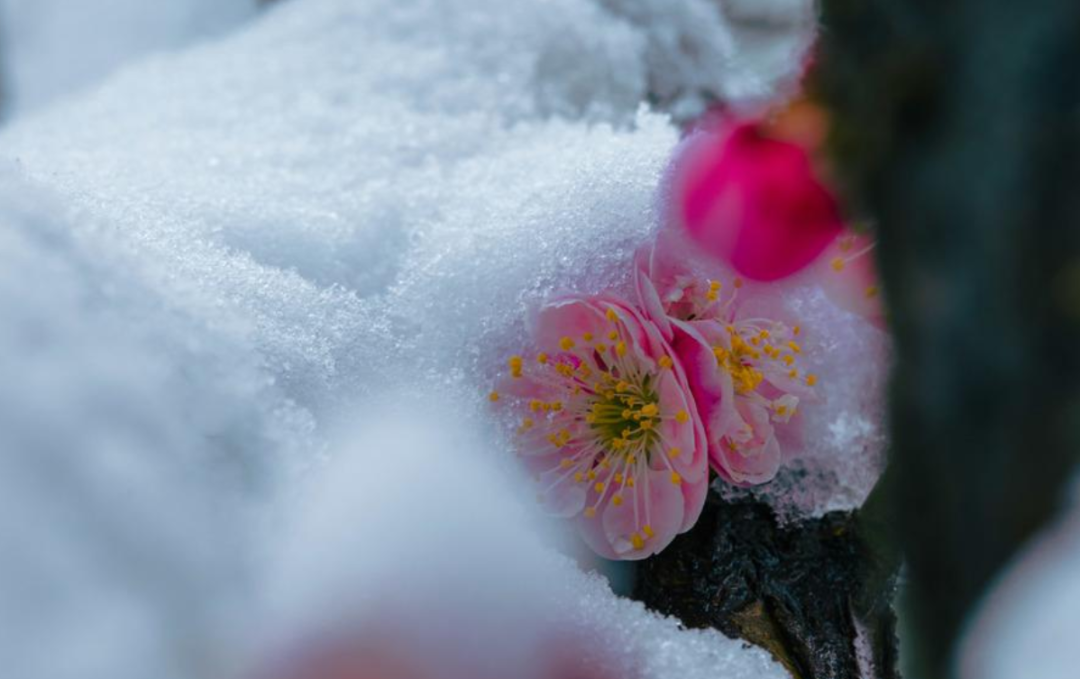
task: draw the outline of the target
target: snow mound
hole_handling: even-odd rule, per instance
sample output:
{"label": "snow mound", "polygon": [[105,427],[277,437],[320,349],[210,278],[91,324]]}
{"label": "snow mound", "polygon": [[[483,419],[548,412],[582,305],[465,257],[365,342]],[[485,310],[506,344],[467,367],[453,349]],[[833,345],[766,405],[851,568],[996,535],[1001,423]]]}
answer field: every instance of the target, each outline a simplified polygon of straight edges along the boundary
{"label": "snow mound", "polygon": [[[0,359],[0,552],[0,655],[10,676],[85,679],[146,676],[177,677],[205,650],[203,633],[226,622],[217,606],[244,599],[242,582],[250,573],[249,555],[256,541],[251,522],[275,494],[283,472],[311,455],[311,419],[288,402],[251,357],[241,331],[218,331],[149,290],[130,273],[133,263],[121,249],[88,244],[70,231],[82,218],[57,206],[56,199],[21,182],[9,167],[0,172]],[[179,637],[191,643],[182,651]]]}
{"label": "snow mound", "polygon": [[479,410],[470,415],[447,405],[465,396],[442,390],[383,394],[378,403],[365,403],[363,429],[348,436],[326,469],[309,480],[288,513],[292,518],[270,581],[271,611],[264,644],[278,650],[273,662],[279,669],[335,652],[324,641],[337,638],[350,653],[337,663],[362,669],[391,655],[404,655],[413,671],[405,675],[443,679],[558,679],[569,676],[646,679],[781,679],[788,674],[761,649],[751,649],[714,631],[686,631],[676,621],[647,611],[642,604],[615,597],[603,577],[584,573],[549,547],[558,536],[548,535],[516,490],[526,480],[493,469],[482,451],[491,447]]}

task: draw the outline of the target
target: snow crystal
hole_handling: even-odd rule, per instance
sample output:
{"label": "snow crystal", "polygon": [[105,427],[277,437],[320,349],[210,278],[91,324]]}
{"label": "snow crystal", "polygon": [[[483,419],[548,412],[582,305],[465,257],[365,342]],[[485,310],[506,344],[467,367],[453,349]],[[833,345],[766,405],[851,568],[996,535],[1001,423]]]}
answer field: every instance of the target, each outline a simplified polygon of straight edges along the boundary
{"label": "snow crystal", "polygon": [[[491,373],[521,337],[523,310],[560,286],[592,291],[623,284],[633,251],[653,233],[659,220],[653,193],[679,133],[669,118],[648,106],[691,109],[716,96],[765,96],[784,80],[773,71],[762,75],[727,42],[728,27],[711,0],[460,0],[291,0],[228,39],[134,63],[81,97],[18,119],[0,134],[0,154],[16,160],[0,190],[0,313],[0,375],[0,497],[11,504],[2,527],[21,557],[0,566],[0,616],[9,673],[30,679],[216,677],[232,664],[237,632],[272,604],[281,606],[283,635],[302,628],[321,603],[382,591],[402,598],[411,584],[385,578],[412,553],[443,562],[464,592],[477,590],[463,565],[479,538],[459,516],[520,546],[517,554],[491,555],[492,564],[527,568],[556,591],[552,608],[525,583],[489,578],[503,598],[597,631],[624,662],[633,657],[647,677],[724,675],[735,679],[783,676],[763,654],[709,632],[689,632],[609,593],[603,582],[529,546],[529,523],[506,515],[486,488],[470,491],[477,503],[446,519],[396,484],[425,479],[432,499],[446,496],[422,474],[474,447],[488,452],[474,476],[491,479],[490,458],[511,461],[481,407]],[[303,501],[317,495],[327,443],[344,422],[361,432],[340,450],[390,458],[341,475],[342,486],[327,485],[327,521]],[[441,396],[439,408],[418,403],[410,425],[418,438],[378,446],[383,404],[395,388]],[[353,544],[349,519],[375,530],[390,511],[410,516],[415,509],[431,520],[384,524],[441,540],[419,542],[414,552]],[[371,491],[386,508],[365,505],[352,490],[384,480],[395,493]],[[314,566],[296,564],[287,548],[295,540],[322,555]],[[422,550],[454,542],[467,546],[457,556]],[[434,585],[413,569],[419,592],[435,597]],[[30,513],[42,527],[17,523]]]}
{"label": "snow crystal", "polygon": [[91,85],[133,58],[152,52],[175,49],[196,40],[221,33],[255,14],[257,0],[70,0],[0,0],[0,65],[4,69],[0,81],[4,108],[19,113],[30,111],[50,103],[64,95]]}

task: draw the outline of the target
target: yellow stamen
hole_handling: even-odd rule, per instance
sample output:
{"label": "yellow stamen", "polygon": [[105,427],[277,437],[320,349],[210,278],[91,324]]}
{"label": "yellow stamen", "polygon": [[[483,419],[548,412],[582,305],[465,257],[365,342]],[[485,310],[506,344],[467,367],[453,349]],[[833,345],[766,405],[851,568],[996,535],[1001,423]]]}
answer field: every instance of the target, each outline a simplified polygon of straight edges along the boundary
{"label": "yellow stamen", "polygon": [[665,369],[669,369],[673,367],[673,362],[670,357],[665,355],[660,358],[658,362],[661,368]]}
{"label": "yellow stamen", "polygon": [[677,472],[672,472],[670,479],[672,483],[676,485],[680,485],[682,481],[680,474]]}
{"label": "yellow stamen", "polygon": [[586,507],[583,513],[586,518],[594,518],[596,513],[595,508],[591,507]]}
{"label": "yellow stamen", "polygon": [[814,386],[817,382],[817,376],[814,374],[806,374],[806,382],[808,386]]}
{"label": "yellow stamen", "polygon": [[840,272],[844,269],[845,265],[845,260],[841,257],[835,257],[830,263],[831,268],[836,272]]}
{"label": "yellow stamen", "polygon": [[684,423],[688,422],[689,418],[689,414],[685,410],[681,410],[676,413],[675,417],[676,421],[680,423]]}
{"label": "yellow stamen", "polygon": [[631,541],[634,549],[639,550],[643,549],[644,545],[644,541],[640,535],[635,532],[631,537]]}
{"label": "yellow stamen", "polygon": [[681,453],[681,449],[677,447],[672,447],[668,452],[669,458],[678,458]]}
{"label": "yellow stamen", "polygon": [[592,341],[594,337],[592,333],[591,332],[587,332],[582,335],[584,341],[588,342]]}
{"label": "yellow stamen", "polygon": [[569,337],[563,337],[560,341],[560,348],[564,351],[568,351],[572,349],[575,345],[574,341]]}
{"label": "yellow stamen", "polygon": [[622,496],[618,495],[614,495],[612,498],[612,504],[617,507],[621,506],[623,502]]}
{"label": "yellow stamen", "polygon": [[499,392],[493,391],[489,394],[489,400],[492,402],[496,402],[498,401],[500,397],[498,393]]}
{"label": "yellow stamen", "polygon": [[647,537],[652,538],[655,534],[653,530],[650,525],[646,524],[641,528]]}

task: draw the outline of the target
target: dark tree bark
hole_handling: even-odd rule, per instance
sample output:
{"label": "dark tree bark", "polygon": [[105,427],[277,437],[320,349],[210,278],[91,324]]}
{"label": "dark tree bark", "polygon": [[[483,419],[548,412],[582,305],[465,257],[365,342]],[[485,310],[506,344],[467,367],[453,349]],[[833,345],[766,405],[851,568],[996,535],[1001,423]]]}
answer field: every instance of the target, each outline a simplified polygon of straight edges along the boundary
{"label": "dark tree bark", "polygon": [[749,501],[730,503],[711,493],[699,524],[663,552],[640,565],[634,595],[655,610],[678,617],[689,627],[714,627],[731,637],[745,639],[770,651],[798,679],[870,679],[860,675],[856,639],[861,626],[875,679],[897,679],[895,620],[891,606],[896,574],[896,555],[869,537],[878,534],[876,508],[888,506],[875,496],[860,513],[835,513],[783,527],[767,504]]}
{"label": "dark tree bark", "polygon": [[909,565],[910,648],[914,675],[930,679],[952,676],[952,656],[962,625],[993,576],[1027,539],[1054,514],[1080,448],[1080,145],[1080,3],[1075,0],[825,0],[818,91],[835,115],[832,143],[836,164],[851,202],[877,225],[879,258],[896,342],[896,365],[891,388],[892,456],[897,532]]}

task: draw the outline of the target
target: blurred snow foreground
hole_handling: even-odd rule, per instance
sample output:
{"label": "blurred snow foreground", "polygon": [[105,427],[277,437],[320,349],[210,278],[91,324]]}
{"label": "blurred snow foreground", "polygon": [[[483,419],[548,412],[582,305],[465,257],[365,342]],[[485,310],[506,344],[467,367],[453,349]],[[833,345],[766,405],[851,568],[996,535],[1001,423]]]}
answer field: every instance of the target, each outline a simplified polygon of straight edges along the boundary
{"label": "blurred snow foreground", "polygon": [[[482,400],[498,358],[522,341],[524,310],[557,288],[593,290],[625,284],[629,259],[659,223],[655,189],[679,134],[667,115],[651,112],[646,100],[689,116],[711,96],[752,105],[774,97],[794,71],[808,31],[806,3],[784,3],[802,27],[783,70],[746,58],[713,2],[706,0],[425,0],[292,0],[220,42],[139,62],[82,97],[18,121],[0,135],[0,435],[0,655],[5,675],[25,679],[190,679],[277,675],[343,636],[368,668],[412,663],[402,677],[783,677],[764,653],[710,632],[690,632],[612,594],[606,583],[557,555],[513,476],[513,461]],[[806,424],[822,432],[819,457],[874,443],[866,423],[837,421]],[[837,491],[856,502],[873,476],[866,470]],[[866,384],[853,377],[836,398],[860,399]],[[865,334],[849,350],[877,341]]]}
{"label": "blurred snow foreground", "polygon": [[0,0],[0,45],[4,49],[0,62],[0,93],[5,111],[18,114],[37,109],[68,93],[91,85],[133,57],[159,50],[180,47],[200,38],[222,33],[255,15],[258,0],[58,0]]}

